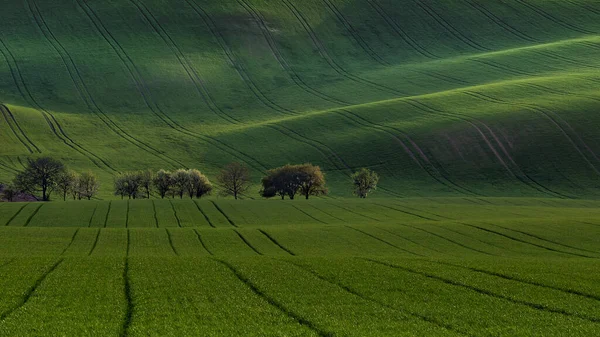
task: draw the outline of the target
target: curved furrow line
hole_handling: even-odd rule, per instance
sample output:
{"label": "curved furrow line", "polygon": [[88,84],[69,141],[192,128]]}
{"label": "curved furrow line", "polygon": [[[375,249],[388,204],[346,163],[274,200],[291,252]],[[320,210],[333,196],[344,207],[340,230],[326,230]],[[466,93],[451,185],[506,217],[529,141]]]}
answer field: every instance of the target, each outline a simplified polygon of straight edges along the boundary
{"label": "curved furrow line", "polygon": [[[570,198],[570,197],[550,189],[542,185],[526,174],[512,158],[500,139],[486,123],[473,118],[445,112],[443,111],[432,108],[421,102],[414,100],[405,100],[411,105],[424,111],[436,114],[440,114],[464,121],[473,127],[482,138],[495,157],[512,177],[518,180],[536,190],[543,193],[566,198]],[[490,133],[495,142],[499,145],[501,150],[509,159],[505,160],[482,129],[477,125],[479,124]],[[463,92],[468,95],[473,93],[467,91]],[[512,163],[514,165],[508,165]]]}
{"label": "curved furrow line", "polygon": [[15,174],[19,173],[20,171],[0,161],[0,168],[1,166],[4,170],[12,173]]}
{"label": "curved furrow line", "polygon": [[218,211],[224,216],[231,226],[236,227],[240,227],[235,224],[235,223],[221,208],[216,202],[211,200],[210,202],[212,203],[217,210]]}
{"label": "curved furrow line", "polygon": [[600,296],[593,294],[572,289],[549,285],[540,282],[528,280],[517,276],[509,275],[503,273],[472,267],[468,267],[460,265],[447,262],[437,261],[429,261],[429,262],[438,264],[443,265],[450,266],[478,273],[503,279],[520,283],[558,291],[572,295],[575,295],[594,300],[600,301]]}
{"label": "curved furrow line", "polygon": [[109,117],[99,106],[90,92],[86,83],[74,60],[68,51],[56,37],[45,20],[34,0],[28,1],[29,9],[45,38],[59,55],[69,74],[71,80],[75,86],[81,99],[85,103],[89,110],[93,113],[112,131],[118,136],[142,150],[172,165],[181,165],[181,164],[150,145],[138,139],[127,132]]}
{"label": "curved furrow line", "polygon": [[209,225],[210,227],[215,228],[217,227],[212,223],[207,215],[202,209],[199,204],[197,200],[196,200],[194,201],[193,201],[196,206],[198,210],[203,216]]}
{"label": "curved furrow line", "polygon": [[223,265],[228,269],[245,285],[257,296],[282,313],[299,324],[309,329],[321,337],[327,337],[334,336],[334,332],[327,331],[319,327],[314,323],[289,309],[283,304],[275,298],[267,294],[263,291],[247,277],[243,275],[240,271],[231,264],[223,260],[212,258],[217,262]]}
{"label": "curved furrow line", "polygon": [[[568,122],[554,112],[533,104],[525,103],[513,103],[476,92],[471,92],[469,93],[474,94],[482,100],[499,104],[518,106],[523,107],[531,111],[539,113],[551,122],[571,144],[573,147],[588,164],[596,174],[600,175],[600,171],[590,160],[585,154],[584,152],[588,152],[593,158],[600,163],[600,159]],[[568,130],[572,131],[572,135],[569,134]],[[582,150],[582,146],[586,151]]]}
{"label": "curved furrow line", "polygon": [[597,34],[597,32],[590,31],[576,26],[561,20],[552,15],[541,8],[537,6],[522,0],[515,0],[515,2],[519,3],[523,6],[530,9],[548,20],[553,22],[558,25],[576,32],[587,34]]}
{"label": "curved furrow line", "polygon": [[486,255],[490,256],[494,256],[496,255],[485,251],[470,247],[457,241],[447,238],[444,236],[418,227],[402,223],[398,225],[421,231],[428,234],[461,247],[466,249],[472,251]]}
{"label": "curved furrow line", "polygon": [[326,6],[330,11],[338,20],[344,27],[346,31],[347,31],[366,54],[370,56],[370,58],[381,65],[386,66],[390,66],[390,63],[385,60],[385,59],[378,55],[360,35],[354,28],[348,20],[335,5],[331,1],[327,0],[321,0]]}
{"label": "curved furrow line", "polygon": [[394,95],[408,96],[407,94],[390,87],[371,81],[350,73],[338,64],[331,56],[324,45],[308,22],[308,21],[300,11],[288,0],[282,0],[285,5],[293,14],[312,40],[314,46],[318,49],[321,56],[333,70],[343,77],[355,82],[363,84]]}
{"label": "curved furrow line", "polygon": [[87,226],[88,228],[91,227],[93,219],[95,215],[98,208],[98,204],[97,202],[92,213],[88,221],[88,226]]}
{"label": "curved furrow line", "polygon": [[100,236],[101,232],[101,229],[99,228],[95,237],[95,239],[89,252],[88,251],[88,256],[91,256],[94,251],[96,248],[99,241]]}
{"label": "curved furrow line", "polygon": [[556,89],[533,83],[523,83],[519,84],[515,84],[522,87],[527,87],[536,89],[545,92],[553,94],[565,95],[587,99],[595,101],[600,102],[600,97],[591,96],[579,94],[563,90]]}
{"label": "curved furrow line", "polygon": [[464,1],[472,8],[476,10],[485,16],[497,25],[514,36],[525,41],[530,42],[538,42],[540,41],[520,31],[512,26],[489,10],[483,5],[480,3],[469,0]]}
{"label": "curved furrow line", "polygon": [[399,250],[410,254],[416,256],[423,256],[424,258],[424,255],[416,253],[413,252],[400,247],[387,241],[376,236],[348,225],[343,226],[350,229],[351,229],[371,238]]}
{"label": "curved furrow line", "polygon": [[492,247],[496,248],[500,250],[511,252],[515,252],[513,250],[509,249],[504,246],[496,245],[496,244],[484,241],[472,236],[466,234],[459,231],[454,230],[444,226],[444,230],[463,236],[470,239]]}
{"label": "curved furrow line", "polygon": [[547,51],[539,50],[533,50],[532,52],[546,57],[562,61],[562,62],[576,66],[585,68],[589,69],[598,70],[599,68],[600,67],[580,62],[567,57],[562,56],[556,53],[552,53]]}
{"label": "curved furrow line", "polygon": [[427,4],[420,0],[414,0],[417,5],[429,16],[433,19],[441,26],[446,29],[449,33],[460,41],[477,50],[487,52],[492,50],[486,47],[485,47],[473,40],[463,34],[453,26],[431,7]]}
{"label": "curved furrow line", "polygon": [[89,0],[76,0],[82,10],[93,24],[97,31],[116,53],[128,71],[147,107],[160,119],[167,125],[174,130],[192,137],[200,139],[216,147],[222,151],[227,153],[260,172],[266,171],[267,167],[250,156],[215,138],[192,132],[176,123],[165,114],[156,103],[152,97],[151,94],[133,61],[114,37],[108,30],[92,8],[85,2]]}
{"label": "curved furrow line", "polygon": [[10,308],[6,311],[0,314],[0,322],[5,321],[7,317],[8,317],[21,308],[26,305],[32,296],[36,291],[42,284],[47,277],[59,267],[64,260],[61,258],[55,263],[39,277],[31,287],[26,290],[23,296],[17,304]]}
{"label": "curved furrow line", "polygon": [[173,215],[175,218],[177,222],[179,228],[180,227],[181,229],[181,222],[176,210],[172,201],[173,200],[169,200],[169,201]]}
{"label": "curved furrow line", "polygon": [[296,254],[292,251],[281,244],[273,237],[265,231],[261,229],[258,229],[258,231],[262,234],[274,244],[287,253],[292,256],[296,256]]}
{"label": "curved furrow line", "polygon": [[71,247],[75,240],[75,239],[79,232],[80,228],[77,228],[71,238],[68,244],[62,251],[60,255],[64,255],[67,250]]}
{"label": "curved furrow line", "polygon": [[[307,84],[300,76],[289,64],[279,49],[275,39],[271,33],[265,20],[261,13],[244,0],[238,0],[238,3],[245,8],[248,13],[251,14],[259,27],[273,54],[279,64],[287,73],[289,77],[293,80],[295,84],[308,93],[335,104],[342,105],[350,105],[351,103],[335,98],[316,89]],[[202,17],[209,27],[212,33],[217,39],[222,48],[226,53],[233,65],[241,65],[241,61],[236,61],[233,53],[218,30],[217,30],[213,20],[201,9],[206,19]],[[246,73],[246,77],[250,78],[250,76]],[[207,23],[210,22],[212,26]],[[189,2],[191,0],[185,0]]]}
{"label": "curved furrow line", "polygon": [[256,253],[258,255],[265,255],[262,253],[253,246],[238,230],[235,229],[233,230],[237,235],[243,242],[243,243]]}
{"label": "curved furrow line", "polygon": [[197,237],[199,242],[206,252],[210,255],[214,255],[208,248],[205,243],[200,234],[197,230],[198,229],[195,229],[193,230]]}
{"label": "curved furrow line", "polygon": [[179,254],[176,249],[173,242],[171,234],[168,228],[165,228],[165,232],[166,231],[169,244],[173,252],[176,256],[179,256]]}
{"label": "curved furrow line", "polygon": [[438,250],[434,248],[428,247],[416,241],[403,236],[391,231],[387,229],[376,226],[373,226],[376,228],[389,234],[404,240],[412,243],[423,248],[433,251],[437,253],[445,253],[442,251]]}
{"label": "curved furrow line", "polygon": [[367,219],[373,220],[379,222],[381,222],[381,220],[376,218],[371,217],[355,211],[349,208],[344,207],[334,203],[334,206],[344,210],[347,212],[363,217]]}
{"label": "curved furrow line", "polygon": [[155,223],[155,227],[158,228],[159,228],[159,221],[158,219],[156,205],[154,200],[152,200],[153,211],[153,215]]}
{"label": "curved furrow line", "polygon": [[377,11],[379,15],[392,29],[404,42],[413,48],[416,52],[425,57],[431,59],[438,59],[442,57],[440,57],[430,52],[425,48],[423,47],[407,33],[403,29],[396,21],[391,18],[376,0],[367,0],[368,4]]}
{"label": "curved furrow line", "polygon": [[[145,4],[137,0],[129,0],[139,11],[147,22],[171,50],[176,57],[179,63],[185,71],[196,90],[199,95],[207,105],[214,113],[228,122],[234,124],[240,123],[240,121],[227,114],[223,110],[218,107],[197,71],[173,39],[162,26]],[[173,120],[172,122],[176,124]]]}
{"label": "curved furrow line", "polygon": [[[415,163],[436,181],[460,193],[475,195],[480,195],[462,186],[451,180],[443,170],[439,170],[429,157],[425,153],[417,143],[413,140],[403,131],[393,127],[387,126],[369,121],[348,110],[344,109],[345,110],[340,110],[339,114],[359,125],[385,133],[389,135],[400,144],[403,149]],[[417,154],[415,154],[403,140],[397,137],[395,133],[398,133],[413,147]],[[357,118],[355,119],[341,113],[342,111]],[[437,166],[441,166],[438,162]]]}
{"label": "curved furrow line", "polygon": [[[41,153],[41,150],[31,140],[20,126],[15,117],[7,106],[3,104],[0,104],[0,112],[4,117],[6,121],[12,132],[28,151],[32,155],[34,152]],[[18,134],[16,130],[19,130]]]}
{"label": "curved furrow line", "polygon": [[514,232],[519,233],[526,236],[534,238],[541,241],[549,243],[566,248],[577,250],[588,253],[600,254],[600,252],[577,247],[565,244],[544,238],[537,235],[516,229],[514,229],[495,224],[489,223],[486,222],[487,225],[497,227],[505,230]]}
{"label": "curved furrow line", "polygon": [[14,55],[2,39],[0,37],[0,52],[4,57],[10,69],[11,74],[17,88],[24,99],[30,106],[32,108],[38,111],[42,116],[55,136],[67,146],[78,152],[92,162],[98,168],[111,174],[115,171],[106,161],[76,142],[68,136],[54,115],[40,105],[27,86]]}
{"label": "curved furrow line", "polygon": [[591,256],[575,253],[573,253],[557,249],[552,248],[542,245],[534,243],[514,237],[503,233],[486,228],[461,222],[455,222],[468,227],[477,229],[482,231],[500,236],[510,240],[524,244],[529,245],[556,253],[569,255],[587,258],[594,259],[598,259],[598,257]]}
{"label": "curved furrow line", "polygon": [[[405,207],[398,205],[394,205],[395,207],[394,207],[387,205],[376,203],[375,204],[375,205],[381,207],[393,210],[397,212],[413,216],[422,219],[426,220],[439,222],[440,220],[439,219],[435,219],[422,215],[411,212],[397,208],[395,208],[398,207]],[[416,210],[419,211],[421,210]],[[433,215],[436,216],[438,215]]]}
{"label": "curved furrow line", "polygon": [[421,271],[407,267],[389,263],[370,258],[360,258],[370,262],[417,275],[443,283],[454,287],[458,287],[472,291],[482,295],[504,300],[512,303],[529,307],[536,310],[558,314],[569,317],[573,317],[596,323],[600,323],[600,319],[598,318],[582,314],[571,312],[561,308],[558,308],[543,304],[518,299],[508,296],[496,293],[486,289],[474,286],[448,278]]}
{"label": "curved furrow line", "polygon": [[475,337],[473,334],[446,323],[434,317],[427,316],[390,305],[363,294],[343,284],[338,280],[334,280],[324,276],[309,268],[297,263],[287,260],[281,259],[277,259],[278,261],[282,261],[293,265],[300,269],[305,271],[317,278],[323,281],[333,285],[343,290],[348,293],[368,302],[371,302],[385,308],[400,312],[440,328],[459,334],[459,335]]}
{"label": "curved furrow line", "polygon": [[500,71],[515,75],[522,76],[531,76],[535,74],[532,74],[532,73],[508,67],[492,61],[488,60],[484,60],[480,58],[471,58],[467,60],[469,61],[481,64],[500,70]]}
{"label": "curved furrow line", "polygon": [[311,207],[330,217],[331,217],[340,221],[345,221],[345,220],[333,215],[330,213],[326,212],[320,208],[319,208],[312,204],[307,204]]}
{"label": "curved furrow line", "polygon": [[23,226],[23,227],[27,227],[35,216],[39,211],[45,204],[40,204],[31,214],[27,219]]}
{"label": "curved furrow line", "polygon": [[328,223],[317,218],[313,216],[307,212],[301,209],[295,205],[294,204],[290,204],[291,206],[303,214],[312,219],[323,224],[327,225]]}
{"label": "curved furrow line", "polygon": [[410,69],[409,68],[410,71],[423,75],[427,76],[444,81],[455,84],[463,85],[467,85],[465,86],[471,85],[470,83],[460,79],[450,76],[442,74],[430,70],[424,71],[426,70]]}

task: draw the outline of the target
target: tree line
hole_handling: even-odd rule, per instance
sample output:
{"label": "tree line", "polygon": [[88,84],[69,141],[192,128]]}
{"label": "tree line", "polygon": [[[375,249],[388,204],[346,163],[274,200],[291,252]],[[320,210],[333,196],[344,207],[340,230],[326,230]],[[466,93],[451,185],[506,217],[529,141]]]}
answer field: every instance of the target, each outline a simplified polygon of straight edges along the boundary
{"label": "tree line", "polygon": [[[35,159],[29,159],[23,171],[18,173],[12,183],[3,186],[2,193],[6,200],[13,201],[18,194],[23,193],[33,196],[38,200],[49,201],[52,193],[58,193],[65,201],[68,197],[77,200],[86,199],[91,200],[99,191],[99,181],[96,175],[90,171],[80,173],[67,169],[63,163],[50,157],[42,157]],[[174,198],[178,197],[201,198],[212,193],[214,189],[209,179],[197,169],[178,169],[173,171],[161,170],[155,172],[151,170],[124,172],[117,174],[114,179],[114,195],[129,199],[150,198],[155,195],[161,198],[169,197]],[[269,170],[261,180],[260,196],[267,198],[279,197],[283,200],[287,197],[292,200],[299,194],[307,199],[311,196],[323,196],[329,193],[324,174],[319,166],[308,164],[287,165]],[[244,195],[252,185],[251,173],[248,167],[239,163],[231,163],[222,168],[215,178],[221,196],[230,196],[238,199]],[[354,195],[365,199],[377,186],[380,177],[370,169],[362,168],[351,176]]]}

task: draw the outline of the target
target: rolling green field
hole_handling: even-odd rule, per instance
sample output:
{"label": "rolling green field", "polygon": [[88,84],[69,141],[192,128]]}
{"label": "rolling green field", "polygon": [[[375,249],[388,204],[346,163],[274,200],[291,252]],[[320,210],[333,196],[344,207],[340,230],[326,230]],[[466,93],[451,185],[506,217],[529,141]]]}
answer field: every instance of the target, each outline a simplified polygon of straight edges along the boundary
{"label": "rolling green field", "polygon": [[600,202],[579,200],[496,198],[433,198],[429,199],[320,200],[294,202],[157,200],[35,204],[0,204],[0,336],[48,335],[164,336],[595,336],[600,330]]}
{"label": "rolling green field", "polygon": [[597,197],[600,184],[600,114],[600,58],[600,6],[593,0],[430,1],[354,0],[223,0],[147,0],[61,1],[7,0],[0,5],[0,112],[0,181],[9,181],[28,156],[51,155],[67,162],[75,170],[93,169],[103,181],[101,199],[110,198],[113,174],[126,170],[195,167],[213,177],[220,167],[231,161],[245,162],[254,172],[256,183],[266,169],[289,163],[313,162],[326,170],[333,195],[349,196],[348,175],[355,169],[367,166],[382,174],[380,196],[464,196]]}

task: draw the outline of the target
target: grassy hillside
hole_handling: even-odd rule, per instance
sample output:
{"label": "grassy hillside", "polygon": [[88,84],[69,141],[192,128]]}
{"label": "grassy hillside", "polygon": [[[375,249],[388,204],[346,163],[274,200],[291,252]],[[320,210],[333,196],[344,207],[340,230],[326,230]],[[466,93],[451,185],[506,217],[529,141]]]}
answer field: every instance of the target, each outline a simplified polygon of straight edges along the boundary
{"label": "grassy hillside", "polygon": [[62,1],[6,0],[1,6],[0,32],[0,180],[8,181],[28,156],[53,155],[67,162],[73,169],[94,169],[104,182],[102,197],[108,198],[115,172],[144,168],[196,167],[211,175],[231,160],[247,162],[258,179],[265,169],[291,162],[311,162],[324,167],[336,196],[350,195],[346,183],[351,170],[368,165],[383,175],[380,196],[419,195],[595,197],[599,194],[600,156],[600,94],[600,5],[592,0],[429,1],[355,0],[232,0],[218,1],[198,0]]}
{"label": "grassy hillside", "polygon": [[300,200],[296,203],[261,201],[202,201],[176,200],[96,201],[76,203],[0,203],[0,335],[74,336],[88,335],[121,336],[171,336],[194,335],[227,336],[416,336],[592,336],[598,333],[599,311],[600,210],[598,201],[512,198],[409,198],[400,200]]}

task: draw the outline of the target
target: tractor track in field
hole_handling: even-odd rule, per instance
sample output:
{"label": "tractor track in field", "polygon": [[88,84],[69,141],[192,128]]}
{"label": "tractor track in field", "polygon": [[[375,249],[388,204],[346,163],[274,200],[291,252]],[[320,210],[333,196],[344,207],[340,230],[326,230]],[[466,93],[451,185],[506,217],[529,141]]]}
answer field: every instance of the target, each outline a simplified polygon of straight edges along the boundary
{"label": "tractor track in field", "polygon": [[25,306],[32,296],[42,284],[49,275],[53,272],[61,265],[64,260],[61,258],[56,262],[49,268],[36,280],[32,286],[25,291],[24,295],[18,303],[14,306],[5,312],[0,314],[0,322],[4,321],[11,315],[18,310]]}
{"label": "tractor track in field", "polygon": [[112,131],[119,137],[146,152],[172,165],[174,163],[181,164],[150,145],[140,140],[126,131],[113,120],[108,115],[104,110],[100,108],[93,96],[89,90],[87,85],[73,58],[66,48],[54,34],[45,20],[34,0],[28,0],[29,10],[36,22],[39,29],[49,43],[60,57],[81,99],[86,105],[89,111],[95,115]]}
{"label": "tractor track in field", "polygon": [[234,274],[236,278],[245,285],[257,296],[265,301],[280,312],[296,322],[323,337],[332,337],[336,334],[329,332],[322,329],[309,320],[294,312],[272,297],[263,291],[253,282],[249,278],[245,276],[234,266],[224,260],[213,258],[216,262],[221,264]]}
{"label": "tractor track in field", "polygon": [[516,252],[512,250],[502,246],[496,245],[496,244],[484,241],[476,237],[471,236],[459,231],[446,227],[444,227],[444,230],[452,232],[470,239],[492,247],[496,248],[500,250],[511,252]]}
{"label": "tractor track in field", "polygon": [[155,224],[156,228],[159,228],[159,223],[157,214],[156,205],[154,200],[152,200],[153,211],[154,221],[155,219]]}
{"label": "tractor track in field", "polygon": [[91,256],[97,246],[100,237],[101,231],[101,230],[99,227],[96,235],[95,238],[95,239],[89,252],[88,251],[88,256]]}
{"label": "tractor track in field", "polygon": [[19,173],[19,170],[15,169],[15,168],[8,165],[2,162],[0,162],[0,167],[4,169],[4,170],[13,174],[15,174]]}
{"label": "tractor track in field", "polygon": [[[475,118],[463,116],[459,114],[450,113],[433,108],[417,100],[409,99],[402,101],[420,110],[428,113],[441,115],[465,122],[472,126],[482,138],[482,139],[493,154],[493,155],[507,171],[511,176],[539,192],[564,198],[570,198],[570,197],[554,191],[536,181],[524,172],[512,157],[499,138],[487,124]],[[500,151],[496,148],[481,127],[488,131],[491,136],[500,148]],[[474,94],[469,91],[464,91],[465,95]],[[504,159],[500,152],[501,151],[508,157]],[[509,165],[511,163],[514,165]]]}
{"label": "tractor track in field", "polygon": [[216,226],[212,223],[207,215],[202,209],[198,202],[199,201],[193,201],[195,204],[198,210],[203,216],[211,228],[216,228]]}
{"label": "tractor track in field", "polygon": [[431,18],[436,22],[448,32],[457,39],[470,47],[479,51],[487,52],[492,50],[480,44],[466,36],[448,22],[443,17],[427,4],[420,0],[414,0],[414,3],[420,8]]}
{"label": "tractor track in field", "polygon": [[182,228],[181,223],[181,222],[179,218],[176,210],[173,203],[172,204],[172,200],[169,199],[169,202],[174,216],[177,222],[178,227]]}
{"label": "tractor track in field", "polygon": [[376,10],[379,15],[392,29],[403,41],[411,47],[418,53],[423,56],[430,59],[440,59],[440,57],[430,52],[422,46],[408,34],[402,28],[396,21],[391,18],[376,0],[367,0],[367,2],[370,6]]}
{"label": "tractor track in field", "polygon": [[237,229],[233,229],[233,230],[246,246],[250,248],[252,250],[258,255],[265,255],[262,253],[251,244]]}
{"label": "tractor track in field", "polygon": [[496,255],[485,251],[470,247],[454,240],[448,238],[444,236],[427,230],[422,228],[402,223],[398,224],[398,225],[410,228],[416,230],[421,231],[430,235],[449,242],[453,244],[461,247],[470,251],[473,251],[482,254],[490,256],[494,256]]}
{"label": "tractor track in field", "polygon": [[197,229],[194,228],[193,230],[196,235],[197,238],[199,242],[205,251],[210,255],[214,255],[212,251],[209,250],[204,241],[202,238],[201,234],[199,233]]}
{"label": "tractor track in field", "polygon": [[489,10],[483,5],[477,1],[465,0],[464,2],[474,9],[482,14],[497,25],[514,36],[522,40],[529,42],[538,42],[540,41],[526,34],[515,28]]}
{"label": "tractor track in field", "polygon": [[374,51],[369,45],[360,35],[348,20],[342,13],[335,5],[335,4],[328,0],[321,0],[329,10],[338,20],[342,24],[344,28],[352,37],[352,38],[369,57],[381,65],[387,67],[391,64],[388,62]]}
{"label": "tractor track in field", "polygon": [[292,256],[296,256],[296,254],[292,251],[284,246],[275,239],[275,238],[265,231],[261,229],[259,229],[257,230],[261,233],[274,244],[287,253]]}
{"label": "tractor track in field", "polygon": [[172,237],[170,232],[167,227],[166,229],[165,227],[165,232],[166,230],[168,240],[170,247],[175,255],[178,256],[179,256],[179,254],[176,249],[172,240]]}
{"label": "tractor track in field", "polygon": [[[594,152],[573,128],[570,124],[556,113],[552,111],[537,105],[526,103],[513,103],[477,92],[469,91],[468,93],[482,100],[487,102],[512,106],[517,106],[522,107],[530,111],[540,114],[553,124],[570,143],[573,147],[596,174],[600,176],[600,171],[583,152],[589,152],[596,161],[600,164],[600,159]],[[568,132],[570,130],[572,134]]]}
{"label": "tractor track in field", "polygon": [[21,127],[12,113],[6,105],[0,103],[0,112],[3,116],[5,120],[11,131],[18,140],[27,150],[31,154],[38,153],[42,153],[35,143],[34,144]]}
{"label": "tractor track in field", "polygon": [[327,225],[328,223],[317,218],[293,204],[290,204],[291,206],[303,214],[312,219],[323,224],[325,224]]}
{"label": "tractor track in field", "polygon": [[129,336],[130,328],[135,307],[133,300],[131,286],[131,281],[129,275],[129,258],[130,236],[129,230],[127,230],[127,251],[126,256],[124,260],[124,265],[122,277],[123,279],[123,288],[124,296],[126,303],[126,309],[121,328],[120,336],[125,337]]}
{"label": "tractor track in field", "polygon": [[13,216],[8,219],[4,226],[9,226],[9,225],[22,211],[28,204],[27,203],[25,204],[19,208],[19,209]]}
{"label": "tractor track in field", "polygon": [[600,301],[600,296],[593,294],[572,289],[549,285],[540,282],[528,280],[523,278],[518,277],[501,273],[478,268],[464,266],[451,263],[447,262],[437,261],[427,261],[432,263],[444,265],[471,271],[473,272],[503,279],[520,283],[557,291],[571,295],[574,295],[582,297],[593,300]]}
{"label": "tractor track in field", "polygon": [[27,227],[30,223],[31,221],[34,217],[45,204],[40,204],[31,214],[27,219],[23,227]]}
{"label": "tractor track in field", "polygon": [[105,218],[103,227],[106,228],[107,226],[109,216],[111,209],[112,201],[113,200],[109,201],[108,208]]}
{"label": "tractor track in field", "polygon": [[326,212],[319,208],[314,205],[311,204],[307,204],[311,207],[332,218],[342,221],[347,221],[343,219],[342,219],[331,214],[327,212]]}
{"label": "tractor track in field", "polygon": [[235,223],[220,207],[217,203],[211,200],[210,202],[212,203],[217,210],[219,212],[223,215],[230,225],[237,228],[238,227]]}
{"label": "tractor track in field", "polygon": [[532,246],[546,250],[556,253],[569,255],[587,258],[592,259],[598,259],[598,257],[591,256],[575,253],[565,251],[548,247],[543,245],[534,243],[521,239],[496,231],[483,227],[462,222],[457,222],[457,223],[468,227],[473,228],[489,233],[494,234],[513,241],[523,244]]}
{"label": "tractor track in field", "polygon": [[90,228],[95,215],[98,208],[98,204],[97,202],[92,213],[88,222],[88,226],[86,227]]}
{"label": "tractor track in field", "polygon": [[383,239],[377,236],[358,229],[348,225],[344,225],[345,228],[351,229],[355,231],[373,239],[377,241],[385,244],[396,249],[412,255],[419,256],[424,256],[424,255],[416,253],[398,246],[389,242],[389,241]]}
{"label": "tractor track in field", "polygon": [[[343,117],[347,118],[355,124],[388,134],[389,135],[400,144],[403,149],[409,156],[415,164],[416,164],[432,178],[441,184],[457,192],[472,195],[479,195],[479,194],[459,185],[451,180],[450,179],[447,174],[438,169],[432,161],[424,152],[419,145],[410,138],[408,134],[396,128],[372,122],[365,119],[347,109],[341,109],[336,112]],[[407,144],[394,133],[399,133],[414,149],[417,153],[416,155]],[[354,118],[347,116],[351,114]]]}
{"label": "tractor track in field", "polygon": [[350,209],[336,204],[332,204],[335,206],[346,211],[347,212],[363,217],[368,219],[378,221],[376,222],[381,222],[381,220],[373,217],[368,216]]}
{"label": "tractor track in field", "polygon": [[475,337],[475,335],[460,330],[448,324],[434,318],[393,306],[365,295],[341,283],[340,281],[331,279],[322,275],[315,271],[303,265],[288,260],[280,259],[276,260],[288,263],[310,274],[320,280],[336,286],[344,291],[361,299],[378,305],[385,308],[400,312],[408,316],[416,318],[427,323],[429,323],[441,328],[454,332],[461,335]]}
{"label": "tractor track in field", "polygon": [[[280,50],[275,39],[271,33],[264,17],[261,13],[244,0],[238,0],[238,2],[254,19],[261,31],[272,53],[280,66],[286,71],[288,75],[296,85],[306,92],[312,95],[334,104],[341,105],[349,105],[349,103],[326,94],[312,87],[303,80],[300,76],[289,64]],[[207,18],[211,23],[213,27],[209,27],[219,42],[232,64],[237,65],[236,70],[246,74],[239,74],[243,77],[251,78],[244,69],[242,62],[238,61],[223,37],[218,30],[213,20],[204,12]]]}
{"label": "tractor track in field", "polygon": [[573,313],[563,309],[553,307],[546,305],[528,301],[516,299],[511,297],[495,293],[491,291],[461,282],[448,278],[421,271],[407,267],[385,262],[370,258],[361,258],[364,260],[390,268],[400,270],[412,274],[417,275],[449,285],[454,287],[458,287],[472,291],[482,295],[507,301],[515,304],[529,307],[536,310],[577,318],[595,323],[600,323],[600,318],[593,317],[576,313]]}
{"label": "tractor track in field", "polygon": [[0,53],[5,58],[15,85],[23,98],[31,107],[39,112],[44,119],[54,136],[64,143],[68,147],[74,150],[82,155],[92,162],[98,168],[112,174],[115,171],[110,165],[97,155],[77,143],[67,135],[63,128],[54,115],[40,105],[27,86],[25,80],[14,55],[5,43],[0,36]]}
{"label": "tractor track in field", "polygon": [[550,14],[539,7],[525,1],[521,0],[514,0],[518,3],[534,12],[552,22],[558,25],[568,29],[579,33],[588,34],[597,34],[597,32],[590,31],[576,26],[569,23],[563,21]]}
{"label": "tractor track in field", "polygon": [[63,256],[72,245],[73,244],[75,240],[77,235],[78,235],[80,228],[77,228],[74,232],[67,246],[64,248],[60,254],[60,256]]}
{"label": "tractor track in field", "polygon": [[[86,2],[88,0],[76,0],[80,7],[88,18],[93,24],[97,31],[114,51],[123,63],[146,105],[159,119],[173,130],[191,137],[197,138],[213,146],[250,166],[260,172],[266,171],[267,167],[250,156],[221,141],[216,138],[192,132],[172,120],[158,105],[155,101],[149,89],[137,67],[133,61],[124,49],[105,26],[96,13]],[[170,41],[150,22],[147,24],[152,27],[161,38],[168,47]]]}
{"label": "tractor track in field", "polygon": [[282,0],[285,5],[289,9],[306,32],[324,60],[334,71],[343,77],[357,83],[365,85],[394,95],[395,96],[406,96],[406,94],[395,89],[369,80],[350,73],[340,66],[329,53],[324,45],[308,22],[308,21],[300,11],[288,0]]}
{"label": "tractor track in field", "polygon": [[396,233],[388,229],[382,228],[377,226],[373,226],[376,228],[389,234],[399,238],[406,241],[410,242],[418,246],[435,252],[444,254],[445,253],[441,251],[424,245],[413,240]]}
{"label": "tractor track in field", "polygon": [[236,124],[241,122],[229,115],[220,109],[210,94],[204,82],[197,71],[178,45],[144,3],[138,0],[129,0],[137,9],[141,13],[145,20],[160,37],[171,50],[176,57],[179,63],[186,73],[188,77],[194,86],[198,94],[212,111],[218,116],[230,123]]}
{"label": "tractor track in field", "polygon": [[407,211],[394,207],[377,203],[374,204],[374,205],[392,210],[400,213],[405,214],[419,218],[425,220],[433,221],[437,222],[441,221],[439,219],[435,219],[431,218],[421,215]]}
{"label": "tractor track in field", "polygon": [[523,235],[534,238],[541,241],[549,243],[566,248],[572,249],[587,253],[600,254],[600,252],[596,251],[589,250],[568,245],[544,238],[537,235],[516,229],[514,229],[495,224],[489,223],[486,222],[487,225],[500,228],[509,231],[522,234]]}

